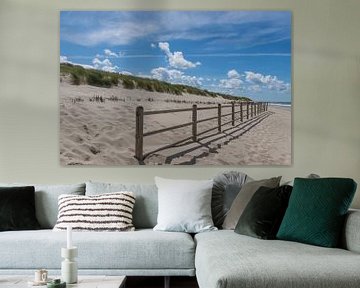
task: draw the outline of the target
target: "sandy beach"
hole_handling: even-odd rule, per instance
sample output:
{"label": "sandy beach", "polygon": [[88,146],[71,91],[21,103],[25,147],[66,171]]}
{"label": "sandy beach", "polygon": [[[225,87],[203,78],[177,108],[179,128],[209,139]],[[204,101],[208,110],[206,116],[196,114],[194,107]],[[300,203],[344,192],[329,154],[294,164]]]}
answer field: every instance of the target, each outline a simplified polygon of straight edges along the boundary
{"label": "sandy beach", "polygon": [[[177,95],[153,92],[135,89],[131,90],[120,87],[102,88],[86,85],[71,85],[66,77],[62,77],[60,84],[60,161],[62,165],[102,165],[107,166],[130,165],[139,165],[139,161],[135,157],[135,111],[137,106],[143,106],[145,111],[169,109],[191,108],[194,103],[199,107],[215,106],[219,103],[228,105],[230,101],[219,97],[215,98],[193,95]],[[175,164],[182,165],[188,164],[193,165],[291,165],[291,108],[270,106],[268,110],[254,118],[243,122],[237,121],[234,126],[230,124],[223,126],[220,134],[216,129],[198,137],[197,143],[190,140],[173,147],[152,153],[152,151],[191,136],[192,126],[144,137],[144,150],[145,158],[142,164],[151,165]],[[179,124],[190,122],[192,111],[185,112],[151,115],[144,116],[144,132],[156,130]],[[217,109],[198,111],[198,120],[216,116]],[[198,132],[217,126],[217,119],[198,124]],[[231,113],[231,108],[224,108],[222,114]],[[228,116],[222,119],[223,123],[232,119]]]}

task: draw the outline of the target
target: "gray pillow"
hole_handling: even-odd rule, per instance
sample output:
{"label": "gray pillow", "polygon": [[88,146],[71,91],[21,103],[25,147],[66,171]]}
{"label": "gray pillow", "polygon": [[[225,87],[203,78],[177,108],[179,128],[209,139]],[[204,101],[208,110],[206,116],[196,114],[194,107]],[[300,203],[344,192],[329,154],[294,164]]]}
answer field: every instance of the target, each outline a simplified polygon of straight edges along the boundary
{"label": "gray pillow", "polygon": [[85,184],[56,185],[50,185],[18,184],[20,183],[12,184],[5,183],[7,184],[0,183],[0,186],[7,187],[31,186],[35,186],[35,201],[36,217],[42,229],[52,229],[55,225],[57,220],[58,212],[58,197],[62,194],[81,195],[85,195]]}
{"label": "gray pillow", "polygon": [[239,219],[250,200],[257,190],[262,186],[272,188],[278,187],[282,176],[272,178],[249,182],[243,185],[240,191],[234,200],[229,211],[226,216],[222,225],[223,229],[234,230]]}
{"label": "gray pillow", "polygon": [[251,181],[252,179],[244,173],[236,171],[229,171],[222,173],[218,174],[214,179],[214,183],[212,191],[212,201],[211,205],[214,224],[217,228],[221,228],[225,218],[233,202],[240,190],[244,183]]}
{"label": "gray pillow", "polygon": [[[320,178],[320,176],[318,174],[312,173],[308,175],[304,178],[315,179]],[[294,179],[291,180],[286,182],[281,185],[284,185],[294,186]]]}
{"label": "gray pillow", "polygon": [[191,180],[184,180],[166,179],[158,177],[155,177],[155,182],[158,189],[158,198],[159,210],[157,220],[157,224],[154,228],[154,230],[183,232],[194,233],[217,230],[213,223],[211,215],[211,195],[213,183],[213,180],[205,180],[201,181]]}
{"label": "gray pillow", "polygon": [[152,228],[156,225],[157,221],[158,207],[158,195],[157,188],[155,184],[131,184],[91,182],[86,182],[86,195],[88,196],[101,194],[106,193],[125,191],[129,191],[133,192],[136,198],[135,205],[133,211],[133,223],[136,229],[143,228]]}

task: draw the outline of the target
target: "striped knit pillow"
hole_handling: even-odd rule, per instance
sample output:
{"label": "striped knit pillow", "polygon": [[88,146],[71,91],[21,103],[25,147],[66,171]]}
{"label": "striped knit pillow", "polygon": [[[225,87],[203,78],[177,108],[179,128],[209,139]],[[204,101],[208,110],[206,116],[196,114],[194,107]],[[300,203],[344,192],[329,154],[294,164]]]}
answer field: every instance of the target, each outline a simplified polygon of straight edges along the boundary
{"label": "striped knit pillow", "polygon": [[87,196],[70,195],[64,194],[59,196],[58,201],[58,207],[59,209],[57,222],[54,228],[55,231],[66,230],[68,225],[72,226],[73,231],[133,231],[134,227],[132,221],[132,213],[135,202],[135,197],[133,192],[117,192],[113,193],[108,193],[99,195]]}

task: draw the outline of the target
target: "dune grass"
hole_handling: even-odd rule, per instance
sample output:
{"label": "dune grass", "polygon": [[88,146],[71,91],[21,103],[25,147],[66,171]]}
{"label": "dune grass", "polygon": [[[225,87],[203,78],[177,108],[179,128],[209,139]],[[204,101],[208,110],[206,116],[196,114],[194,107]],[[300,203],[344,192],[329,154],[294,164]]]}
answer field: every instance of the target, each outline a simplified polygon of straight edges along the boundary
{"label": "dune grass", "polygon": [[236,96],[204,90],[196,87],[179,84],[172,84],[167,82],[154,79],[139,77],[131,75],[126,75],[92,69],[86,69],[80,66],[67,63],[60,63],[60,75],[71,75],[71,83],[74,85],[81,85],[86,84],[94,86],[108,88],[120,85],[126,89],[140,89],[153,92],[166,93],[177,95],[181,95],[186,93],[208,97],[221,97],[228,100],[237,101],[252,101],[250,98],[241,96]]}

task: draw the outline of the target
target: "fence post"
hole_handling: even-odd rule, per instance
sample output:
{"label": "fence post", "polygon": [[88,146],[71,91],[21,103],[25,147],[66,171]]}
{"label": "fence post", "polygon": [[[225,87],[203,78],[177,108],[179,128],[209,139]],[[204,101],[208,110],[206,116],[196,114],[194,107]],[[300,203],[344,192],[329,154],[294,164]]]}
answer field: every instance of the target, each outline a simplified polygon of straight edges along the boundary
{"label": "fence post", "polygon": [[235,102],[232,102],[232,126],[236,125],[235,124]]}
{"label": "fence post", "polygon": [[242,102],[240,102],[240,122],[243,122],[242,107]]}
{"label": "fence post", "polygon": [[247,102],[247,119],[249,119],[249,102]]}
{"label": "fence post", "polygon": [[258,115],[257,114],[257,103],[253,103],[254,107],[254,116]]}
{"label": "fence post", "polygon": [[252,101],[250,106],[251,110],[251,118],[253,118],[253,103]]}
{"label": "fence post", "polygon": [[143,131],[144,113],[144,109],[142,106],[138,106],[136,109],[136,123],[135,150],[135,157],[140,161],[144,160],[143,159]]}
{"label": "fence post", "polygon": [[221,132],[221,104],[218,104],[218,131]]}
{"label": "fence post", "polygon": [[192,108],[192,129],[193,141],[196,142],[197,140],[197,106],[195,103]]}

